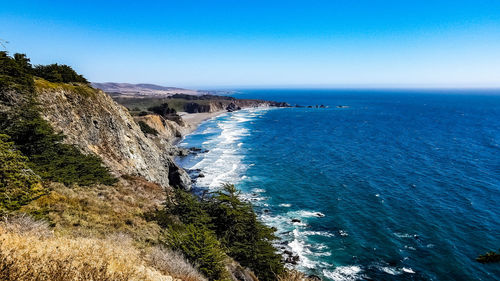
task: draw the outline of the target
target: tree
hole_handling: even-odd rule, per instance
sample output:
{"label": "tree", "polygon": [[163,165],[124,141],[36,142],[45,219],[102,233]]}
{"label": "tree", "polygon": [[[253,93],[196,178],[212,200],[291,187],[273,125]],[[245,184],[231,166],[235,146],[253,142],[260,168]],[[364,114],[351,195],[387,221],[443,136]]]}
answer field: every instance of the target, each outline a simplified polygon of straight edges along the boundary
{"label": "tree", "polygon": [[10,137],[4,134],[0,134],[0,213],[7,211],[12,211],[17,209],[44,194],[45,192],[40,182],[40,178],[28,167],[28,158],[22,155],[20,151],[16,150],[13,143],[8,141]]}

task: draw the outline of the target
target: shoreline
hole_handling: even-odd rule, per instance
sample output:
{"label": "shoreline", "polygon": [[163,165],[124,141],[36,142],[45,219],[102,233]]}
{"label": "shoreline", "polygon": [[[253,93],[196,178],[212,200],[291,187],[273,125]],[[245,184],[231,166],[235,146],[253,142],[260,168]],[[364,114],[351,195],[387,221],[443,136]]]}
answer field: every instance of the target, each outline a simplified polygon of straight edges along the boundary
{"label": "shoreline", "polygon": [[193,113],[182,112],[178,112],[178,115],[183,119],[181,120],[185,123],[185,127],[183,128],[182,137],[183,138],[188,135],[192,133],[204,122],[210,119],[218,116],[228,112],[228,111],[224,110],[220,110],[220,111],[211,112]]}

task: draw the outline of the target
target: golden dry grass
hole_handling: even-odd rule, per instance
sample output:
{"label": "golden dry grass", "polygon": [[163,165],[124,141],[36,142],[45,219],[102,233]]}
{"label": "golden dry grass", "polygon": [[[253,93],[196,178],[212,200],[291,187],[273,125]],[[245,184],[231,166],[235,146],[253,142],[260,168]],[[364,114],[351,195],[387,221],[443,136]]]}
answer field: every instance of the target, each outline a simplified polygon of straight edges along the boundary
{"label": "golden dry grass", "polygon": [[280,281],[317,281],[318,279],[313,277],[309,277],[307,276],[303,273],[296,270],[286,270],[284,273],[277,277],[277,280]]}
{"label": "golden dry grass", "polygon": [[15,227],[6,227],[4,222],[0,227],[0,280],[38,280],[42,281],[47,280],[57,281],[70,280],[171,280],[165,275],[147,265],[141,259],[140,251],[135,248],[129,243],[122,241],[86,238],[72,238],[52,236],[41,236],[35,231],[28,231],[21,233],[14,231]]}
{"label": "golden dry grass", "polygon": [[161,208],[166,196],[165,190],[157,185],[138,177],[127,177],[114,186],[97,185],[90,187],[84,187],[74,186],[70,188],[54,182],[49,185],[50,192],[22,208],[21,212],[27,213],[39,218],[47,219],[54,228],[55,233],[77,236],[105,238],[114,233],[124,233],[132,237],[135,241],[146,244],[155,243],[160,235],[161,229],[156,223],[145,219],[148,212]]}
{"label": "golden dry grass", "polygon": [[149,264],[163,273],[167,273],[171,275],[175,278],[181,279],[185,281],[206,281],[207,279],[196,270],[184,257],[181,253],[175,252],[172,251],[163,247],[154,247],[150,252],[147,258],[148,258]]}
{"label": "golden dry grass", "polygon": [[34,220],[26,216],[3,218],[0,224],[0,280],[38,281],[89,280],[109,281],[128,280],[142,280],[173,281],[177,280],[190,281],[206,281],[206,279],[179,254],[164,248],[156,247],[152,248],[147,251],[142,251],[135,247],[132,239],[125,235],[121,234],[112,235],[105,239],[62,236],[53,233],[46,223]]}

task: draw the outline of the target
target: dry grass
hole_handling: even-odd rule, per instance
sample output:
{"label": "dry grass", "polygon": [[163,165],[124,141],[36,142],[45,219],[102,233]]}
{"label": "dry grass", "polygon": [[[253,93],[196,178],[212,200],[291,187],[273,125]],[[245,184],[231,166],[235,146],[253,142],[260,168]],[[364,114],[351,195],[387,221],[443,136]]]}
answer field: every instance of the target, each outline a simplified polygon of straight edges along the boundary
{"label": "dry grass", "polygon": [[279,276],[277,278],[278,281],[314,281],[321,280],[316,278],[310,277],[308,277],[303,273],[296,270],[286,270],[286,272],[285,272]]}
{"label": "dry grass", "polygon": [[[46,220],[34,220],[26,215],[11,216],[0,220],[0,280],[166,280],[205,281],[204,277],[178,253],[173,253],[167,249],[150,246],[156,244],[162,230],[155,222],[146,220],[145,214],[161,207],[166,199],[166,193],[164,189],[139,177],[129,177],[121,178],[117,185],[113,186],[98,185],[90,187],[74,186],[70,188],[58,183],[50,183],[50,193],[23,207],[21,211]],[[166,279],[165,275],[174,277]]]}
{"label": "dry grass", "polygon": [[161,208],[165,198],[165,190],[159,186],[137,177],[127,177],[114,186],[99,185],[90,187],[82,187],[76,186],[69,188],[61,184],[55,183],[50,184],[50,193],[37,199],[21,209],[21,212],[27,213],[36,217],[46,219],[54,227],[54,231],[59,234],[67,234],[79,237],[93,237],[104,238],[116,233],[124,233],[130,236],[136,241],[144,244],[155,243],[159,236],[161,229],[155,222],[147,221],[144,216],[153,210]]}
{"label": "dry grass", "polygon": [[[31,221],[24,218],[11,222],[4,220],[0,225],[0,280],[38,280],[42,281],[87,280],[173,280],[147,264],[141,258],[141,252],[135,248],[127,240],[111,239],[72,238],[42,235],[38,234],[37,230],[42,230],[42,233],[50,233],[50,230],[42,225],[32,221],[33,227],[27,227]],[[23,229],[28,231],[21,233]]]}
{"label": "dry grass", "polygon": [[155,268],[164,273],[172,274],[171,275],[176,278],[179,278],[185,281],[206,281],[207,279],[196,270],[184,257],[181,253],[175,252],[172,251],[163,247],[156,247],[151,250],[148,256],[149,263]]}

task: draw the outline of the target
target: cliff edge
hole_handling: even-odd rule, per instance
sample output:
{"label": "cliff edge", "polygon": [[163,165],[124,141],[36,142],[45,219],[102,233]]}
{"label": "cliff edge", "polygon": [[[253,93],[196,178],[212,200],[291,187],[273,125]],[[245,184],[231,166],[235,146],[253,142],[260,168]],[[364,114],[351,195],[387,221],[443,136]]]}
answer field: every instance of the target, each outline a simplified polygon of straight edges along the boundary
{"label": "cliff edge", "polygon": [[76,145],[85,152],[95,154],[101,157],[103,161],[110,169],[112,173],[118,176],[125,175],[136,175],[141,176],[164,187],[171,186],[180,187],[186,190],[191,189],[191,182],[186,172],[175,164],[172,154],[173,147],[168,141],[155,141],[145,136],[126,108],[116,103],[104,92],[85,85],[77,85],[54,83],[41,79],[36,79],[35,83],[38,99],[43,109],[42,115],[55,129],[66,135],[65,142]]}

